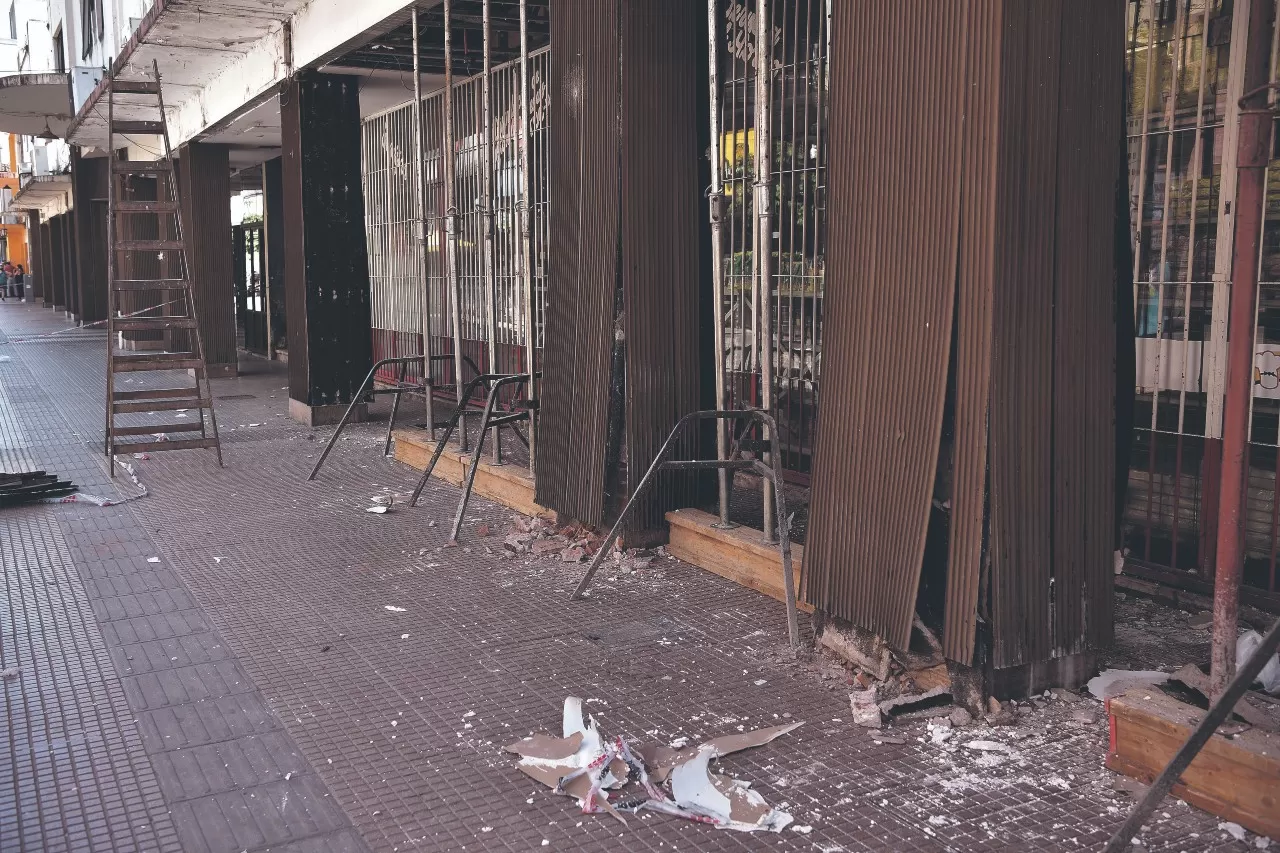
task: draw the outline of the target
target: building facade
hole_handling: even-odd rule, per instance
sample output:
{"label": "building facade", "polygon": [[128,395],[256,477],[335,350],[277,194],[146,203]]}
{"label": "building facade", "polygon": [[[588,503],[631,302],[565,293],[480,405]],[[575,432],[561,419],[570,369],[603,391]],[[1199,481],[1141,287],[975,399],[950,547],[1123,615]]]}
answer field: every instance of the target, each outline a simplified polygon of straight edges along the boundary
{"label": "building facade", "polygon": [[[87,323],[106,318],[104,153],[113,146],[140,160],[162,155],[157,137],[109,139],[105,76],[162,76],[169,134],[186,194],[210,201],[185,208],[209,362],[233,375],[239,347],[288,359],[291,413],[312,424],[336,421],[378,359],[427,355],[404,374],[446,405],[475,374],[536,374],[497,400],[511,411],[533,402],[532,452],[503,447],[512,467],[526,467],[541,505],[594,526],[612,521],[680,416],[695,410],[761,408],[772,414],[805,558],[802,595],[821,612],[905,646],[916,612],[942,636],[952,661],[1007,670],[1084,658],[1108,639],[1113,551],[1126,548],[1133,572],[1205,585],[1222,376],[1224,216],[1231,171],[1231,4],[1225,0],[1130,0],[1123,21],[1104,3],[1059,4],[1033,22],[1012,2],[913,3],[879,21],[882,43],[866,43],[845,4],[828,0],[723,0],[713,3],[575,0],[281,1],[257,10],[232,2],[14,2],[14,73],[0,81],[0,128],[17,134],[15,205],[29,212],[36,295]],[[1264,253],[1246,584],[1264,604],[1276,595],[1275,441],[1268,439],[1267,249]],[[661,529],[670,510],[697,508],[769,531],[775,522],[768,488],[739,486],[722,509],[714,480],[670,477],[638,509],[637,530]],[[888,105],[913,103],[912,70],[893,61],[930,44],[924,92],[952,111],[946,121]],[[1117,442],[1113,422],[1129,410],[1121,364],[1129,331],[1123,289],[1136,326],[1136,425]],[[1133,261],[1116,277],[1117,188],[1131,202]],[[262,192],[262,222],[232,222],[229,198],[247,189]],[[1128,177],[1102,146],[1127,103]],[[716,455],[713,429],[681,447],[688,454]],[[1059,93],[1055,107],[1019,83],[1027,78]],[[1014,58],[1056,56],[1059,43],[1080,51],[1055,64]],[[762,434],[722,436],[760,454]],[[1030,116],[1055,132],[1019,137]],[[1127,494],[1114,487],[1125,457],[1132,472]],[[140,349],[164,344],[139,333],[121,344]],[[988,98],[967,105],[961,79]],[[1052,258],[1089,257],[1074,268]]]}

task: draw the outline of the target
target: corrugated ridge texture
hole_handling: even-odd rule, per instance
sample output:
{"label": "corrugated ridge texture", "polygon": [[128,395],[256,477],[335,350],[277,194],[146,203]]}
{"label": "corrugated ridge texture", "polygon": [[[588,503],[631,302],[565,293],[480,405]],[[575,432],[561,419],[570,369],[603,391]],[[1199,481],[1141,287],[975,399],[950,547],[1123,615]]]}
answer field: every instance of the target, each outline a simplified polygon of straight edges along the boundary
{"label": "corrugated ridge texture", "polygon": [[993,305],[993,365],[991,382],[990,481],[993,634],[997,667],[1049,657],[1049,579],[1051,571],[1053,361],[1052,290],[1054,256],[1058,83],[1058,53],[1061,4],[1055,0],[1032,3],[1005,3],[1001,76],[1000,155],[997,180],[996,274]]}
{"label": "corrugated ridge texture", "polygon": [[[706,43],[698,24],[705,19],[705,8],[687,0],[624,0],[621,23],[623,64],[622,73],[622,273],[624,292],[623,324],[627,346],[626,389],[627,462],[631,489],[638,483],[679,418],[698,408],[700,391],[698,363],[699,312],[698,127],[698,89],[689,82],[699,78],[698,56]],[[653,529],[662,525],[666,510],[697,504],[694,475],[665,472],[627,523],[635,529]],[[691,429],[676,458],[690,458],[697,441],[697,429]]]}
{"label": "corrugated ridge texture", "polygon": [[[955,293],[956,422],[944,650],[950,659],[972,663],[979,613],[991,621],[992,665],[1003,668],[1070,654],[1110,642],[1114,443],[1114,188],[1121,121],[1123,9],[1104,0],[1065,4],[1056,0],[971,0],[955,4],[896,4],[892,9],[860,7],[857,19],[836,4],[833,22],[829,280],[826,351],[804,594],[815,606],[907,646],[920,569],[947,371],[925,375],[924,364],[946,364],[947,354],[918,327],[952,320],[940,303]],[[945,44],[938,53],[919,60],[920,46]],[[927,131],[917,126],[922,109],[932,110]],[[929,193],[910,183],[925,176]]]}
{"label": "corrugated ridge texture", "polygon": [[551,244],[548,252],[547,319],[540,410],[536,495],[538,503],[592,525],[603,522],[606,436],[615,297],[619,258],[620,32],[618,0],[553,0],[551,10],[551,71],[550,186],[549,195]]}
{"label": "corrugated ridge texture", "polygon": [[912,1],[889,4],[834,4],[832,23],[828,254],[823,383],[806,572],[806,596],[817,608],[879,633],[898,648],[907,646],[925,543],[946,386],[956,277],[961,141],[969,2]]}
{"label": "corrugated ridge texture", "polygon": [[1110,646],[1114,639],[1114,577],[1116,452],[1115,431],[1117,386],[1133,389],[1132,377],[1125,386],[1117,361],[1115,304],[1117,286],[1124,292],[1123,303],[1130,306],[1131,284],[1116,265],[1115,176],[1126,173],[1116,141],[1124,135],[1123,9],[1120,4],[1093,0],[1071,10],[1073,34],[1064,33],[1064,45],[1087,51],[1073,58],[1088,70],[1088,89],[1079,95],[1088,109],[1083,119],[1093,128],[1084,140],[1083,171],[1088,176],[1087,237],[1082,250],[1090,263],[1079,286],[1087,295],[1080,310],[1088,366],[1086,378],[1078,383],[1082,400],[1077,405],[1089,415],[1084,424],[1088,437],[1078,461],[1085,473],[1084,528],[1082,612],[1071,630],[1083,623],[1086,646],[1096,648]]}
{"label": "corrugated ridge texture", "polygon": [[969,7],[970,22],[965,115],[961,237],[957,271],[956,378],[951,530],[943,639],[944,654],[965,664],[972,663],[977,623],[977,603],[985,550],[988,425],[991,359],[991,311],[994,268],[995,186],[1002,7],[1002,0],[972,0]]}

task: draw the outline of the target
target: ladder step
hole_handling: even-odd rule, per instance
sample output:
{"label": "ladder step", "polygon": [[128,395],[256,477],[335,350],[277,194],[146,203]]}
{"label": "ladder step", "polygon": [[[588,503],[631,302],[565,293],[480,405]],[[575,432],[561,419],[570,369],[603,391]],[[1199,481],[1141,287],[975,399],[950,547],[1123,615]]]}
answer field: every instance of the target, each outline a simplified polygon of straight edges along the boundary
{"label": "ladder step", "polygon": [[184,242],[175,240],[116,240],[115,251],[146,251],[151,252],[176,251],[184,249]]}
{"label": "ladder step", "polygon": [[[184,398],[136,402],[113,402],[113,413],[130,413],[192,409],[212,408],[211,399],[191,396]],[[179,389],[186,393],[191,394],[195,389]],[[117,392],[115,396],[119,396],[121,392]]]}
{"label": "ladder step", "polygon": [[115,211],[119,213],[176,213],[178,209],[177,204],[171,201],[115,201],[114,206]]}
{"label": "ladder step", "polygon": [[137,358],[128,358],[121,356],[114,356],[111,360],[112,372],[154,371],[171,370],[202,369],[204,363],[197,357],[189,354],[165,354],[173,357],[166,358],[153,354]]}
{"label": "ladder step", "polygon": [[185,289],[189,284],[188,279],[118,279],[111,284],[114,291],[168,290],[176,290]]}
{"label": "ladder step", "polygon": [[[198,387],[183,387],[181,388],[164,388],[140,390],[115,390],[113,396],[116,401],[139,400],[192,400],[200,396]],[[192,406],[179,406],[176,408],[195,408]]]}
{"label": "ladder step", "polygon": [[197,322],[193,318],[177,317],[135,317],[131,318],[114,320],[112,326],[115,331],[150,331],[170,329],[189,329],[196,328]]}
{"label": "ladder step", "polygon": [[164,123],[156,120],[115,120],[111,126],[111,134],[131,134],[164,135]]}
{"label": "ladder step", "polygon": [[161,433],[199,431],[203,429],[202,419],[194,419],[193,421],[184,423],[132,426],[122,426],[112,425],[113,436],[131,436],[150,435]]}
{"label": "ladder step", "polygon": [[112,443],[113,453],[156,452],[154,451],[210,448],[217,447],[218,441],[214,438],[168,440],[145,442]]}
{"label": "ladder step", "polygon": [[169,161],[165,159],[153,161],[115,161],[112,165],[113,172],[120,174],[149,174],[168,173],[172,171]]}
{"label": "ladder step", "polygon": [[116,79],[111,82],[111,89],[117,94],[160,94],[160,85],[152,80],[122,80]]}

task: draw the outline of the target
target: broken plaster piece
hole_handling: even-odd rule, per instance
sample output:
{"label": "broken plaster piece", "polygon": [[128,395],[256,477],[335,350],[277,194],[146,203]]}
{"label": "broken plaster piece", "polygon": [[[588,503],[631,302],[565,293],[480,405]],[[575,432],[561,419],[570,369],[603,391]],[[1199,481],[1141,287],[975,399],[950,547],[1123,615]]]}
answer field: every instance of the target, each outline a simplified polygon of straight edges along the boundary
{"label": "broken plaster piece", "polygon": [[[639,797],[619,796],[627,811],[648,810],[742,831],[781,830],[793,821],[790,815],[771,808],[747,783],[710,773],[707,765],[716,757],[769,742],[802,724],[796,723],[716,738],[699,747],[679,750],[660,745],[632,751],[623,738],[602,740],[594,719],[584,718],[581,700],[571,696],[565,701],[562,725],[563,737],[542,734],[532,735],[505,747],[505,751],[521,756],[517,769],[559,793],[575,797],[584,813],[607,812],[625,824],[625,819],[610,801],[608,791],[625,787],[634,778],[644,791]],[[659,785],[678,769],[683,779],[679,786],[672,780],[673,801]],[[682,795],[694,806],[680,800]]]}
{"label": "broken plaster piece", "polygon": [[709,762],[717,755],[709,743],[699,748],[696,754],[673,769],[671,776],[672,796],[678,806],[696,814],[711,818],[718,827],[746,831],[766,830],[779,833],[794,821],[791,815],[768,806],[763,797],[749,788],[748,783],[709,773]]}
{"label": "broken plaster piece", "polygon": [[1165,683],[1169,677],[1167,673],[1156,671],[1135,671],[1116,669],[1108,669],[1090,680],[1086,686],[1090,693],[1097,699],[1108,699],[1119,695],[1132,687],[1145,687]]}

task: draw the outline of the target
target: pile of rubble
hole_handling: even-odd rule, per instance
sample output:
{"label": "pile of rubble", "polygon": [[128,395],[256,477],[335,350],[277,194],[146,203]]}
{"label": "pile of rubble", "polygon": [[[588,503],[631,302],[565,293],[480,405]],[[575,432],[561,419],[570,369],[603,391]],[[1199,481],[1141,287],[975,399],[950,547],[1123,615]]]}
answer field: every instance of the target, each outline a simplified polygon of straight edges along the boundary
{"label": "pile of rubble", "polygon": [[560,794],[574,797],[584,813],[606,813],[627,824],[622,812],[652,811],[732,830],[779,832],[794,821],[791,815],[770,807],[748,783],[711,771],[710,762],[722,756],[769,743],[803,724],[799,722],[719,737],[697,746],[673,747],[631,744],[623,737],[603,738],[593,717],[584,720],[581,700],[570,696],[564,703],[562,737],[534,734],[504,748],[507,752],[520,756],[519,770]]}
{"label": "pile of rubble", "polygon": [[[604,542],[603,536],[591,529],[579,524],[559,526],[545,519],[514,515],[501,546],[504,553],[509,556],[531,555],[557,558],[566,563],[580,563],[594,556]],[[663,549],[624,549],[620,538],[614,545],[613,561],[618,573],[625,574],[648,567]],[[489,525],[482,523],[475,528],[476,535],[483,537],[493,536],[495,532]]]}

